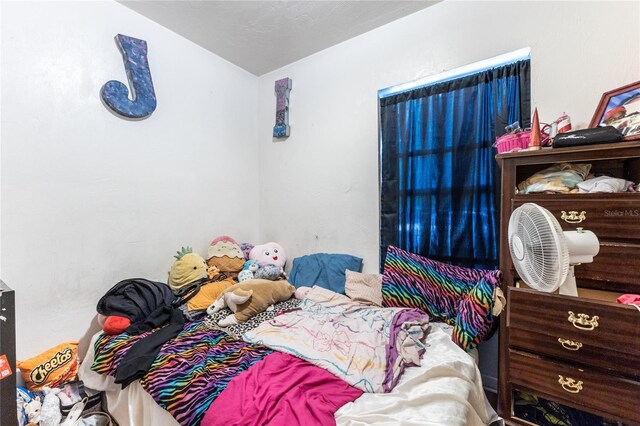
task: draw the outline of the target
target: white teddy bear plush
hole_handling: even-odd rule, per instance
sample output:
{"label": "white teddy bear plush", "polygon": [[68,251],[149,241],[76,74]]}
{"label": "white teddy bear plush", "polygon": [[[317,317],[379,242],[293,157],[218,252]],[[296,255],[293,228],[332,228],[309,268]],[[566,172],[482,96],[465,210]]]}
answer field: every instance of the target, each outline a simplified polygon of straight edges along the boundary
{"label": "white teddy bear plush", "polygon": [[24,404],[24,410],[27,416],[28,422],[32,424],[38,424],[40,421],[40,414],[42,406],[41,402],[40,397],[37,397]]}

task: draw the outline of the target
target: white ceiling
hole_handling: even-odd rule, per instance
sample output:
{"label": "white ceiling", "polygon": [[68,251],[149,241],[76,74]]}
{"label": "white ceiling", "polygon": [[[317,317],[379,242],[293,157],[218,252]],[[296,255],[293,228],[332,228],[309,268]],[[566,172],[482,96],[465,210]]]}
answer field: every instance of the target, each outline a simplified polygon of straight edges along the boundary
{"label": "white ceiling", "polygon": [[329,1],[325,0],[297,1],[193,0],[118,0],[123,5],[147,17],[234,64],[258,76],[274,70],[319,51],[434,4],[442,0],[385,1],[375,0]]}

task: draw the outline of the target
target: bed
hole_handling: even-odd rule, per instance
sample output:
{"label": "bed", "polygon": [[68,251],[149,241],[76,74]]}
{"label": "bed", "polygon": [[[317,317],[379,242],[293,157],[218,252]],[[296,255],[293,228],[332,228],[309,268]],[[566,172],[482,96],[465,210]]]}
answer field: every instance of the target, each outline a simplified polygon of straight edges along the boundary
{"label": "bed", "polygon": [[428,321],[428,317],[414,309],[363,306],[340,294],[314,287],[297,309],[264,320],[242,334],[217,329],[206,321],[188,321],[179,336],[164,345],[148,374],[123,389],[114,382],[113,374],[119,360],[136,340],[136,336],[95,334],[80,370],[80,377],[87,387],[105,392],[109,411],[121,426],[171,425],[206,426],[219,424],[230,425],[325,425],[477,425],[500,424],[499,418],[489,404],[484,393],[476,360],[451,340],[452,327]]}

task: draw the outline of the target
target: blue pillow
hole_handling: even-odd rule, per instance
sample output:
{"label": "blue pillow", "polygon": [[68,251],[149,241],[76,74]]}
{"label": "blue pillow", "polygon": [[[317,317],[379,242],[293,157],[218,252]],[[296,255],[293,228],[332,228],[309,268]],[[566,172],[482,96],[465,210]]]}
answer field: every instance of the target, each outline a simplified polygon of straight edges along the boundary
{"label": "blue pillow", "polygon": [[294,258],[291,272],[289,276],[289,282],[297,287],[306,286],[310,287],[315,285],[343,294],[345,293],[345,270],[349,270],[357,272],[361,272],[363,259],[358,257],[345,254],[335,254],[319,253]]}

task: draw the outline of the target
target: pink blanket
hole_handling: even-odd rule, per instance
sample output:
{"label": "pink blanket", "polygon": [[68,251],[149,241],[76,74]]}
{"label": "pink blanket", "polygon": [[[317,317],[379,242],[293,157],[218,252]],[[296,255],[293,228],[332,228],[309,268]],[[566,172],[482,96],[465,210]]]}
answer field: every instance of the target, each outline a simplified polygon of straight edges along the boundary
{"label": "pink blanket", "polygon": [[324,370],[294,356],[283,353],[272,353],[230,381],[227,387],[210,406],[202,421],[201,426],[250,426],[267,425],[271,426],[326,425],[335,424],[334,414],[341,406],[358,398],[363,392]]}

